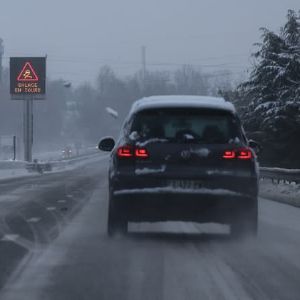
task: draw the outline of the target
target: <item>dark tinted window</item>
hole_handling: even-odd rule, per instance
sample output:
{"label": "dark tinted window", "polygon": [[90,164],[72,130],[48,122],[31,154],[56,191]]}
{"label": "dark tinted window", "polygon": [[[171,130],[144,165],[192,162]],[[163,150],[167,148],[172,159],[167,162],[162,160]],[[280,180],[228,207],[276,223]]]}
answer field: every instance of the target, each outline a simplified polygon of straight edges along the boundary
{"label": "dark tinted window", "polygon": [[240,132],[237,119],[230,113],[222,111],[190,108],[191,109],[153,109],[140,112],[135,116],[130,132],[132,138],[141,140],[154,138],[163,139],[179,142],[189,142],[206,143],[210,144],[215,143],[226,143],[237,137],[240,138]]}

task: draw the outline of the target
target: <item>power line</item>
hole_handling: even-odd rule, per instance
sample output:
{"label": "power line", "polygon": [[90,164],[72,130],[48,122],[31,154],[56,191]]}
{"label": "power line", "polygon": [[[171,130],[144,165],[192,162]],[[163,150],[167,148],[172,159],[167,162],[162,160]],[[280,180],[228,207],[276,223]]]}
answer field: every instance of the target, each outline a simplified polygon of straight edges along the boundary
{"label": "power line", "polygon": [[[83,63],[90,62],[102,64],[119,65],[133,65],[137,66],[140,65],[140,61],[118,61],[111,59],[104,59],[98,60],[90,56],[81,57],[75,58],[57,58],[54,56],[48,55],[48,60],[53,62],[72,63],[78,63],[82,64]],[[185,62],[181,63],[175,62],[157,61],[147,62],[147,65],[164,65],[168,66],[168,65],[172,66],[193,65],[197,65],[207,67],[216,67],[227,64],[236,64],[233,61],[215,64],[208,64],[204,62],[207,62],[213,59],[223,59],[227,57],[236,57],[238,56],[228,55],[230,56],[212,57],[203,58],[199,59],[189,60],[189,62]],[[198,61],[203,61],[203,63],[201,64],[196,64],[193,62],[200,62]],[[4,56],[3,59],[7,60],[11,57]],[[242,55],[241,56],[245,57],[248,55]]]}

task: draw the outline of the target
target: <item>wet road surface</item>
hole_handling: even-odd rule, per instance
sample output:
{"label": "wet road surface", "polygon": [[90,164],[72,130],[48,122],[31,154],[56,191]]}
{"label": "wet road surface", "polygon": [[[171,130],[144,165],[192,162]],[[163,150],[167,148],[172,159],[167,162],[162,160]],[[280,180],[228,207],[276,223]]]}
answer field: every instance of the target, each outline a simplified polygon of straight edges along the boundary
{"label": "wet road surface", "polygon": [[[107,210],[107,162],[102,160],[83,168],[78,172],[72,171],[68,179],[63,179],[62,174],[43,177],[35,189],[24,191],[24,201],[38,200],[49,214],[50,207],[56,208],[50,213],[54,214],[58,207],[73,198],[74,204],[68,209],[74,213],[57,213],[57,221],[44,227],[43,223],[47,218],[47,213],[41,215],[38,209],[34,215],[25,217],[31,228],[39,226],[44,229],[33,231],[39,235],[33,237],[19,232],[17,238],[14,232],[3,234],[0,247],[8,247],[7,243],[20,245],[28,250],[2,289],[0,300],[54,299],[59,300],[126,299],[130,300],[151,299],[167,300],[198,299],[300,299],[300,209],[264,199],[259,200],[259,238],[236,241],[230,238],[227,226],[204,226],[187,223],[130,224],[130,233],[125,237],[108,238],[106,234]],[[19,207],[6,204],[8,211]],[[15,228],[25,225],[15,224]],[[5,201],[5,197],[1,196],[0,200]]]}

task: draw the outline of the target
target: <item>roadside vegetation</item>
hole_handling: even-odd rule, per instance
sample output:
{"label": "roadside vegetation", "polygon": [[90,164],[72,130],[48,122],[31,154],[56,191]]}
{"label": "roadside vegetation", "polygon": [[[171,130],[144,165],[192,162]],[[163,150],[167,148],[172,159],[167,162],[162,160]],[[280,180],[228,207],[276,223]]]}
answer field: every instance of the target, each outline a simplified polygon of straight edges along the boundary
{"label": "roadside vegetation", "polygon": [[[186,65],[180,67],[174,71],[138,71],[134,74],[125,78],[117,75],[110,66],[99,66],[99,73],[95,83],[86,83],[76,87],[68,85],[62,80],[48,81],[47,88],[47,100],[36,103],[35,108],[35,122],[34,135],[38,145],[45,145],[49,147],[74,143],[96,143],[102,135],[116,135],[123,120],[132,102],[144,96],[173,94],[184,95],[204,95],[223,96],[235,104],[240,114],[249,137],[259,142],[264,147],[259,159],[263,166],[274,166],[290,168],[300,168],[300,37],[300,13],[290,10],[287,14],[287,21],[277,33],[261,27],[261,41],[255,44],[258,48],[252,56],[253,64],[249,71],[249,77],[245,81],[236,83],[229,71],[224,70],[217,73],[205,73],[198,66]],[[11,101],[9,94],[9,72],[5,70],[2,84],[0,88],[1,107],[0,116],[0,135],[21,135],[22,127],[22,104],[18,101]],[[116,119],[112,118],[107,112],[106,107],[110,107],[117,111],[120,116]]]}

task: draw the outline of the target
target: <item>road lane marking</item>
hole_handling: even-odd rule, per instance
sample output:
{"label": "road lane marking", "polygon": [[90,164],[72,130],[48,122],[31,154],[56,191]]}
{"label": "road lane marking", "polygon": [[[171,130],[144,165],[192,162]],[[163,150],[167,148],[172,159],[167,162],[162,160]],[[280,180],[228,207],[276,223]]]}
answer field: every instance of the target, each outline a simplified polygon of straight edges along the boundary
{"label": "road lane marking", "polygon": [[19,237],[19,235],[15,234],[5,234],[1,240],[2,241],[16,241]]}
{"label": "road lane marking", "polygon": [[33,217],[29,219],[28,218],[27,222],[32,223],[36,223],[40,221],[42,219],[37,217]]}
{"label": "road lane marking", "polygon": [[56,209],[56,207],[47,207],[46,210],[51,211],[57,210]]}

